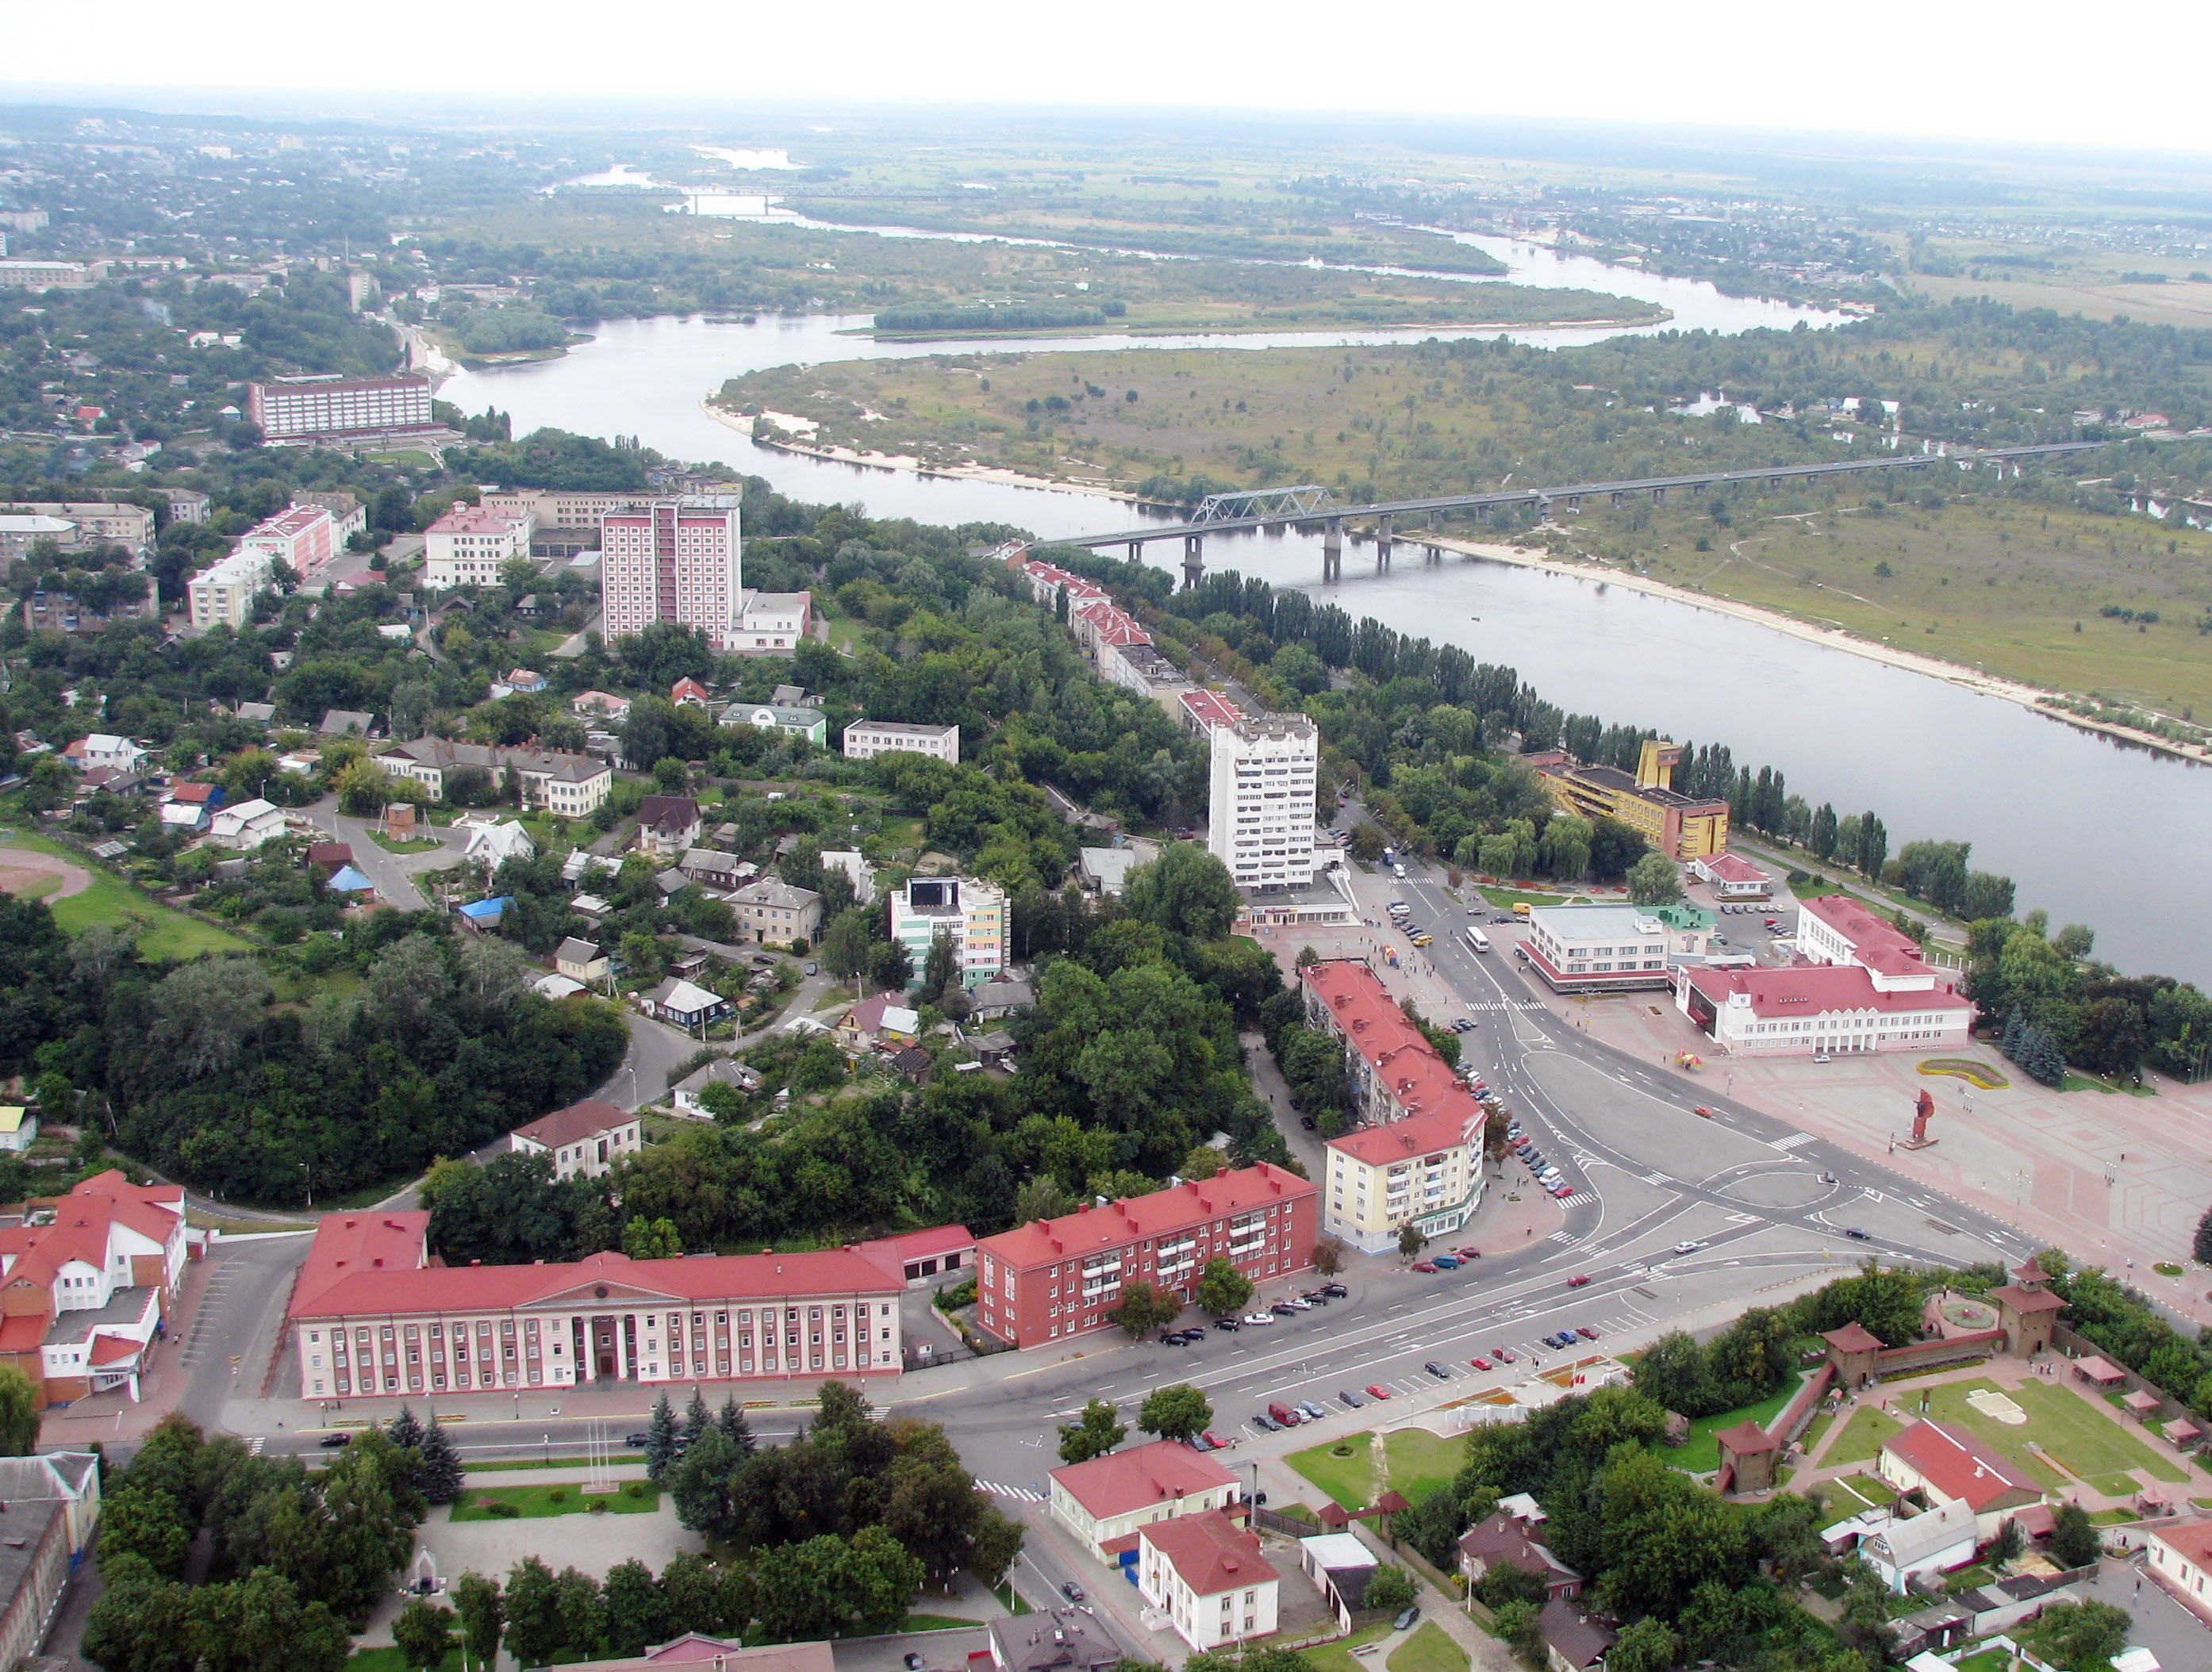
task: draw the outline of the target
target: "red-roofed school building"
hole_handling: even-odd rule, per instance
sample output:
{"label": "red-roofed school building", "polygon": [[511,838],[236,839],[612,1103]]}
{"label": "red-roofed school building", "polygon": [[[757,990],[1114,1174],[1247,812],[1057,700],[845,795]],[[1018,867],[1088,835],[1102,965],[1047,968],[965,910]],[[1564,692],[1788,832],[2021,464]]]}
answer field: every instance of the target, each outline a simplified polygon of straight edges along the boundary
{"label": "red-roofed school building", "polygon": [[325,1215],[296,1282],[288,1317],[301,1371],[301,1396],[315,1400],[514,1390],[599,1382],[666,1383],[754,1378],[774,1381],[895,1376],[902,1372],[901,1275],[860,1247],[793,1253],[638,1260],[609,1251],[575,1263],[453,1267],[431,1265],[426,1250],[427,1212]]}
{"label": "red-roofed school building", "polygon": [[977,1244],[977,1325],[996,1338],[1026,1349],[1114,1325],[1107,1312],[1118,1303],[1124,1281],[1139,1276],[1188,1300],[1208,1260],[1222,1257],[1256,1283],[1311,1268],[1319,1191],[1313,1184],[1270,1163],[1262,1163],[1195,1181],[1017,1227]]}

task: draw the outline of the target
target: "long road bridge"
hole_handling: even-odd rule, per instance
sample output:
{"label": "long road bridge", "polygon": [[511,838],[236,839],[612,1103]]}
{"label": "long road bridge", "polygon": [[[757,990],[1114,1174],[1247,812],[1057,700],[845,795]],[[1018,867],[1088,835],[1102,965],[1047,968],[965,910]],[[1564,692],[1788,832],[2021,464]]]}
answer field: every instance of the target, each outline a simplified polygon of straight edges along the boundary
{"label": "long road bridge", "polygon": [[[1212,495],[1201,502],[1189,519],[1053,542],[1092,548],[1127,546],[1131,560],[1141,560],[1144,544],[1177,538],[1184,542],[1184,585],[1194,585],[1203,576],[1203,542],[1206,536],[1298,524],[1320,524],[1323,532],[1323,579],[1334,581],[1340,577],[1345,527],[1348,520],[1372,521],[1378,567],[1389,566],[1401,516],[1427,515],[1431,530],[1439,513],[1467,512],[1480,516],[1510,506],[1579,510],[1584,500],[1604,497],[1616,506],[1634,496],[1662,502],[1671,490],[1700,494],[1708,488],[1738,483],[1808,482],[1878,471],[1927,471],[1940,466],[2010,468],[2107,445],[2100,441],[2070,441],[1977,451],[1905,455],[1431,497],[1340,506],[1326,486],[1309,484]],[[1441,549],[1431,543],[1425,548],[1431,560],[1440,558]]]}

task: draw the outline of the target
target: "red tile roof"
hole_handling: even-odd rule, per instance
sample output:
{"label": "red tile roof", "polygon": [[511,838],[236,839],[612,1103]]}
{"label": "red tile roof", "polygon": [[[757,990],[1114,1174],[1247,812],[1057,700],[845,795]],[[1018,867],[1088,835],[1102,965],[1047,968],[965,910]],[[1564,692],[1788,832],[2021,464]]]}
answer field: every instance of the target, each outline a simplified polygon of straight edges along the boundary
{"label": "red tile roof", "polygon": [[136,1358],[143,1351],[143,1343],[131,1338],[103,1332],[93,1336],[88,1354],[88,1363],[94,1369],[113,1365]]}
{"label": "red tile roof", "polygon": [[1765,1430],[1755,1421],[1748,1420],[1715,1435],[1717,1442],[1723,1450],[1740,1457],[1778,1451],[1781,1443]]}
{"label": "red tile roof", "polygon": [[1198,688],[1181,694],[1180,703],[1188,717],[1204,727],[1230,724],[1245,717],[1239,706],[1215,692]]}
{"label": "red tile roof", "polygon": [[1887,974],[1905,974],[1925,967],[1917,942],[1846,895],[1821,895],[1801,902],[1802,907],[1831,928],[1851,947],[1853,957],[1870,969]]}
{"label": "red tile roof", "polygon": [[217,786],[204,783],[180,783],[172,786],[168,799],[174,803],[188,804],[206,804],[219,792]]}
{"label": "red tile roof", "polygon": [[1449,1111],[1438,1111],[1378,1125],[1366,1126],[1329,1141],[1329,1147],[1370,1166],[1385,1166],[1413,1155],[1432,1153],[1465,1142],[1469,1136],[1468,1118],[1480,1117],[1479,1106],[1468,1096],[1468,1117]]}
{"label": "red tile roof", "polygon": [[1088,1207],[1052,1221],[1034,1221],[982,1240],[976,1246],[1018,1270],[1164,1235],[1224,1216],[1319,1193],[1316,1185],[1270,1163],[1261,1162],[1246,1168],[1227,1171],[1205,1181],[1192,1181],[1095,1209]]}
{"label": "red tile roof", "polygon": [[428,1267],[421,1264],[421,1230],[410,1221],[427,1222],[427,1214],[325,1216],[297,1283],[289,1314],[292,1318],[413,1314],[508,1309],[524,1305],[619,1295],[648,1304],[805,1295],[886,1294],[903,1287],[855,1250],[639,1261],[610,1251],[579,1262],[508,1266]]}
{"label": "red tile roof", "polygon": [[1219,1510],[1150,1524],[1138,1530],[1140,1539],[1158,1549],[1195,1596],[1207,1596],[1280,1578],[1278,1572],[1263,1556],[1258,1535],[1237,1527]]}
{"label": "red tile roof", "polygon": [[889,1262],[895,1272],[907,1261],[926,1259],[973,1248],[975,1239],[964,1226],[947,1225],[871,1240],[859,1245],[860,1253]]}
{"label": "red tile roof", "polygon": [[1723,853],[1704,861],[1705,869],[1716,879],[1733,882],[1767,882],[1771,881],[1766,873],[1739,856],[1730,853]]}
{"label": "red tile roof", "polygon": [[1718,1005],[1726,1005],[1737,992],[1747,995],[1753,1015],[1762,1019],[1805,1018],[1825,1014],[1856,1012],[1899,1013],[1927,1010],[1972,1011],[1973,1003],[1948,987],[1887,992],[1875,989],[1870,972],[1858,966],[1812,966],[1777,969],[1693,969],[1686,973],[1692,984]]}
{"label": "red tile roof", "polygon": [[2028,1315],[2062,1309],[2066,1303],[2062,1297],[2047,1290],[2006,1284],[1988,1291],[1990,1299],[2009,1305],[2016,1312]]}
{"label": "red tile roof", "polygon": [[16,1313],[0,1318],[0,1354],[20,1354],[35,1352],[41,1347],[52,1315],[46,1313]]}
{"label": "red tile roof", "polygon": [[2022,1491],[2039,1499],[2043,1493],[2034,1481],[1970,1432],[1940,1422],[1923,1419],[1883,1442],[1882,1449],[1900,1457],[1942,1498],[1966,1502],[1978,1512],[2007,1493]]}
{"label": "red tile roof", "polygon": [[2150,1530],[2148,1536],[2162,1542],[2181,1556],[2199,1568],[2212,1570],[2212,1518],[2199,1518]]}
{"label": "red tile roof", "polygon": [[[1341,1033],[1368,1065],[1377,1084],[1413,1116],[1449,1115],[1464,1134],[1478,1129],[1483,1118],[1477,1102],[1369,968],[1357,960],[1326,960],[1307,966],[1305,980],[1327,1009]],[[1422,1148],[1433,1150],[1443,1144],[1424,1141]]]}
{"label": "red tile roof", "polygon": [[1050,1471],[1052,1478],[1095,1519],[1104,1520],[1200,1493],[1235,1484],[1235,1478],[1221,1464],[1176,1441],[1162,1439]]}
{"label": "red tile roof", "polygon": [[1850,1354],[1882,1349],[1883,1342],[1856,1319],[1843,1326],[1823,1333],[1821,1338],[1842,1352]]}
{"label": "red tile roof", "polygon": [[610,1103],[589,1098],[515,1129],[515,1136],[529,1139],[555,1150],[635,1123],[640,1118]]}

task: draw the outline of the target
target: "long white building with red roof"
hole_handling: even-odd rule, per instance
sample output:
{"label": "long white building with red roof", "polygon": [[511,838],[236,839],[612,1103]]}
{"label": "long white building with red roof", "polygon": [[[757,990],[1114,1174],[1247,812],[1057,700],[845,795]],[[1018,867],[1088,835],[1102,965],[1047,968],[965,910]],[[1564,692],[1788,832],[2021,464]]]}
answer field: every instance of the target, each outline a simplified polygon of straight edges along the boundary
{"label": "long white building with red roof", "polygon": [[81,1182],[65,1196],[32,1199],[21,1222],[0,1227],[0,1363],[13,1364],[32,1381],[42,1408],[121,1386],[135,1402],[146,1356],[173,1309],[185,1264],[200,1245],[185,1223],[183,1190],[177,1185],[133,1185],[118,1171],[110,1170]]}
{"label": "long white building with red roof", "polygon": [[1194,1181],[1023,1226],[977,1243],[977,1324],[986,1334],[1022,1348],[1038,1347],[1115,1325],[1110,1315],[1127,1281],[1139,1277],[1188,1301],[1210,1259],[1223,1257],[1257,1283],[1311,1268],[1318,1191],[1313,1184],[1268,1162]]}
{"label": "long white building with red roof", "polygon": [[1929,1051],[1960,1048],[1968,1043],[1977,1006],[1957,990],[1954,975],[1925,962],[1915,941],[1848,896],[1831,894],[1801,901],[1796,938],[1799,952],[1813,962],[1780,969],[1685,968],[1677,972],[1677,1007],[1718,1046],[1735,1055],[1825,1055],[1892,1051]]}
{"label": "long white building with red roof", "polygon": [[1395,1247],[1401,1227],[1410,1223],[1428,1238],[1451,1234],[1465,1226],[1480,1206],[1487,1183],[1482,1163],[1486,1111],[1363,962],[1342,959],[1311,964],[1303,972],[1308,1025],[1334,1035],[1344,1046],[1346,1074],[1363,1124],[1331,1140],[1321,1218],[1326,1232],[1368,1253]]}
{"label": "long white building with red roof", "polygon": [[599,1382],[671,1383],[743,1379],[781,1381],[897,1376],[904,1360],[898,1299],[906,1284],[896,1263],[872,1257],[866,1245],[807,1252],[641,1260],[607,1251],[573,1263],[451,1267],[433,1263],[427,1251],[428,1213],[410,1211],[325,1215],[296,1282],[287,1317],[304,1398],[319,1401],[545,1389]]}

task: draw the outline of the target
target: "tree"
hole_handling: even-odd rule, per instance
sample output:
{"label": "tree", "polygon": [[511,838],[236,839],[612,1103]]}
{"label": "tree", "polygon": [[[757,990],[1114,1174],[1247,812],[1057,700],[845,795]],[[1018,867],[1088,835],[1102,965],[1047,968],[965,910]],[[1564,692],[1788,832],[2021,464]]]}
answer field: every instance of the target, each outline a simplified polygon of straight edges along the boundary
{"label": "tree", "polygon": [[465,1659],[480,1672],[492,1672],[505,1621],[504,1601],[498,1581],[471,1571],[464,1573],[454,1584],[453,1593],[461,1624]]}
{"label": "tree", "polygon": [[1109,1402],[1095,1397],[1088,1401],[1077,1422],[1060,1427],[1059,1454],[1064,1464],[1081,1463],[1113,1451],[1127,1435],[1127,1427],[1120,1421],[1115,1408]]}
{"label": "tree", "polygon": [[851,980],[867,968],[875,941],[871,929],[879,913],[855,906],[838,913],[823,930],[820,948],[820,960],[823,967],[840,980]]}
{"label": "tree", "polygon": [[455,1617],[453,1610],[418,1597],[407,1604],[392,1624],[393,1639],[406,1667],[428,1672],[441,1666],[456,1643],[453,1625]]}
{"label": "tree", "polygon": [[1136,1424],[1142,1432],[1170,1439],[1186,1440],[1206,1428],[1214,1412],[1200,1389],[1187,1384],[1173,1384],[1156,1390],[1146,1397],[1139,1409]]}
{"label": "tree", "polygon": [[757,1452],[757,1444],[744,1410],[732,1394],[727,1396],[715,1419],[715,1425],[739,1457],[750,1457]]}
{"label": "tree", "polygon": [[622,1657],[639,1656],[648,1645],[662,1642],[669,1634],[669,1611],[661,1588],[644,1564],[632,1558],[617,1565],[607,1572],[603,1589],[607,1647],[612,1657]]}
{"label": "tree", "polygon": [[413,1484],[428,1503],[435,1505],[457,1501],[464,1488],[463,1464],[447,1432],[434,1416],[423,1432],[420,1450],[421,1462],[413,1477]]}
{"label": "tree", "polygon": [[599,1581],[574,1566],[564,1568],[556,1580],[556,1615],[563,1647],[588,1658],[595,1654],[605,1633],[605,1604]]}
{"label": "tree", "polygon": [[1200,1275],[1194,1292],[1195,1303],[1204,1311],[1217,1317],[1235,1314],[1250,1299],[1255,1286],[1225,1257],[1218,1255],[1209,1259]]}
{"label": "tree", "polygon": [[1243,900],[1226,867],[1206,850],[1193,843],[1172,843],[1162,849],[1157,859],[1128,873],[1122,901],[1130,916],[1195,941],[1220,940],[1243,908]]}
{"label": "tree", "polygon": [[913,975],[912,960],[908,948],[898,942],[885,941],[872,943],[868,954],[867,972],[869,979],[878,989],[887,991],[903,991],[910,984]]}
{"label": "tree", "polygon": [[2071,1570],[2087,1566],[2097,1560],[2102,1549],[2100,1537],[2087,1512],[2071,1502],[2058,1506],[2049,1548],[2052,1560],[2063,1569]]}
{"label": "tree", "polygon": [[0,1456],[27,1456],[34,1453],[42,1417],[36,1408],[37,1391],[27,1376],[13,1365],[0,1366]]}
{"label": "tree", "polygon": [[2025,1548],[2025,1536],[2015,1518],[2007,1518],[1990,1547],[1990,1556],[1993,1562],[2000,1564],[2009,1562],[2016,1559]]}
{"label": "tree", "polygon": [[1626,873],[1626,881],[1631,900],[1640,906],[1656,906],[1674,903],[1682,897],[1680,872],[1675,862],[1664,853],[1652,851],[1638,859]]}
{"label": "tree", "polygon": [[127,1481],[107,1497],[102,1509],[98,1563],[104,1575],[115,1562],[128,1558],[142,1559],[155,1574],[172,1578],[180,1573],[191,1533],[179,1500],[167,1493],[133,1484]]}
{"label": "tree", "polygon": [[1428,1239],[1410,1219],[1400,1226],[1397,1233],[1397,1246],[1401,1258],[1410,1260],[1419,1254],[1427,1243]]}
{"label": "tree", "polygon": [[[729,1542],[739,1530],[740,1517],[736,1494],[745,1480],[745,1463],[733,1442],[718,1426],[713,1426],[668,1466],[663,1478],[681,1524],[714,1542]],[[763,1462],[781,1455],[773,1451],[763,1455]]]}
{"label": "tree", "polygon": [[1663,1621],[1649,1616],[1626,1627],[1605,1657],[1606,1672],[1668,1672],[1680,1663],[1681,1640]]}
{"label": "tree", "polygon": [[2212,1264],[2212,1209],[2209,1209],[2200,1219],[2195,1235],[2193,1245],[2194,1257],[2199,1262]]}
{"label": "tree", "polygon": [[522,1666],[546,1665],[563,1645],[559,1613],[557,1581],[551,1571],[535,1555],[523,1557],[511,1570],[505,1585],[505,1641],[509,1654]]}
{"label": "tree", "polygon": [[2024,1634],[2026,1641],[2046,1663],[2067,1672],[2103,1672],[2111,1659],[2124,1646],[2133,1621],[2126,1610],[2105,1602],[2093,1601],[2053,1604]]}
{"label": "tree", "polygon": [[657,1485],[665,1483],[665,1474],[681,1450],[678,1421],[665,1390],[658,1396],[651,1411],[643,1448],[648,1479]]}
{"label": "tree", "polygon": [[666,1217],[648,1220],[642,1215],[631,1217],[624,1226],[622,1239],[623,1254],[635,1260],[680,1258],[683,1253],[682,1239],[676,1225]]}
{"label": "tree", "polygon": [[1342,1270],[1346,1259],[1346,1251],[1343,1244],[1333,1237],[1323,1236],[1316,1239],[1312,1252],[1313,1264],[1317,1273],[1325,1277],[1334,1277]]}
{"label": "tree", "polygon": [[1171,1322],[1182,1312],[1182,1301],[1146,1278],[1130,1278],[1124,1282],[1118,1304],[1105,1314],[1133,1340],[1140,1340],[1153,1330]]}
{"label": "tree", "polygon": [[1385,1563],[1377,1566],[1370,1578],[1363,1607],[1372,1609],[1395,1611],[1413,1602],[1417,1593],[1412,1578],[1406,1570],[1394,1564]]}
{"label": "tree", "polygon": [[422,1445],[424,1431],[419,1420],[415,1417],[409,1405],[404,1404],[401,1410],[386,1426],[385,1433],[394,1446],[402,1450],[418,1450]]}
{"label": "tree", "polygon": [[1537,1643],[1539,1611],[1535,1604],[1525,1599],[1516,1599],[1500,1607],[1496,1613],[1494,1628],[1498,1635],[1525,1657],[1529,1657]]}
{"label": "tree", "polygon": [[713,1419],[701,1389],[695,1384],[684,1413],[679,1442],[680,1449],[687,1451],[714,1427]]}

